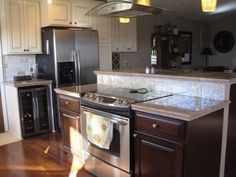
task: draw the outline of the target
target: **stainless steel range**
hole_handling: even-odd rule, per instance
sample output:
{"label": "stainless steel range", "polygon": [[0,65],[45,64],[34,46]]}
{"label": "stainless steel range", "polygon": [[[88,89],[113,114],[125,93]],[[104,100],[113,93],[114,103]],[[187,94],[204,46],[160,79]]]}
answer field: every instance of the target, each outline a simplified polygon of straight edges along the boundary
{"label": "stainless steel range", "polygon": [[[82,109],[81,113],[82,133],[84,141],[85,169],[99,177],[131,177],[133,173],[132,157],[130,152],[131,140],[132,142],[131,133],[131,127],[132,119],[131,104],[160,98],[172,95],[171,93],[164,92],[148,91],[144,89],[135,91],[141,93],[130,93],[130,89],[124,88],[116,88],[108,86],[98,86],[97,91],[95,92],[87,92],[81,100]],[[104,131],[104,134],[99,133]],[[131,92],[135,92],[132,89]],[[106,130],[109,129],[109,132]]]}

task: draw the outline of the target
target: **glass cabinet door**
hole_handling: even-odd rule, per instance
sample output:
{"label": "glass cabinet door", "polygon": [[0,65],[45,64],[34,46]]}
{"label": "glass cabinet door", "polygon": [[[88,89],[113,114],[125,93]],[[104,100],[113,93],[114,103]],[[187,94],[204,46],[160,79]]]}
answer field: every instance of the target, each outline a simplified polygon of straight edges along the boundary
{"label": "glass cabinet door", "polygon": [[23,137],[34,134],[36,129],[35,119],[33,118],[35,117],[34,112],[34,107],[33,94],[32,90],[23,90],[23,89],[19,91],[20,108],[21,114],[21,119],[22,133]]}
{"label": "glass cabinet door", "polygon": [[49,116],[49,95],[49,91],[47,87],[43,87],[41,88],[36,88],[34,94],[36,105],[36,110],[37,124],[37,128],[39,132],[45,132],[49,131],[50,127]]}

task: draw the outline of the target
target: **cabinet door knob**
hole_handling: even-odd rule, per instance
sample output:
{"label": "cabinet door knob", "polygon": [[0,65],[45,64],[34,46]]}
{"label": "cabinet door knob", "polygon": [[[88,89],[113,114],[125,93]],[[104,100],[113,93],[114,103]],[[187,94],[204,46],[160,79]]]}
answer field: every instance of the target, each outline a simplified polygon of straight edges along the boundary
{"label": "cabinet door knob", "polygon": [[70,102],[66,101],[65,104],[68,105],[69,103]]}
{"label": "cabinet door knob", "polygon": [[26,51],[26,49],[23,50]]}
{"label": "cabinet door knob", "polygon": [[69,23],[72,24],[72,22]]}
{"label": "cabinet door knob", "polygon": [[154,127],[152,128],[157,128],[159,126],[156,124],[151,125]]}
{"label": "cabinet door knob", "polygon": [[77,22],[74,23],[77,24]]}
{"label": "cabinet door knob", "polygon": [[137,136],[137,134],[133,134],[133,137],[136,138]]}
{"label": "cabinet door knob", "polygon": [[131,50],[131,48],[127,48],[127,50]]}
{"label": "cabinet door knob", "polygon": [[25,50],[28,51],[29,51],[29,49]]}

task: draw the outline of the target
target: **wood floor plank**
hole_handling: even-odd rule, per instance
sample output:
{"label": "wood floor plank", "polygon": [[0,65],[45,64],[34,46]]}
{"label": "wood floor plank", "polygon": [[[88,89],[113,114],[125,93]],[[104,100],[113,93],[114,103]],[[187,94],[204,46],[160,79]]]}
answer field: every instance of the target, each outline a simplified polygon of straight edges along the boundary
{"label": "wood floor plank", "polygon": [[94,177],[94,176],[85,171],[82,167],[82,164],[75,158],[71,158],[65,155],[62,151],[61,139],[60,134],[46,134],[41,136],[28,138],[19,142],[14,143],[2,146],[0,146],[0,177]]}

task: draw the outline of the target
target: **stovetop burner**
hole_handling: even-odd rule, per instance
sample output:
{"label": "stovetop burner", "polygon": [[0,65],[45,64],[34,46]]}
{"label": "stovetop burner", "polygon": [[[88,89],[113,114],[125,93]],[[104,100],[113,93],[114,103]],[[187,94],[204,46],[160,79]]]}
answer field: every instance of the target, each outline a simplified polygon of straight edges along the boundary
{"label": "stovetop burner", "polygon": [[99,87],[98,85],[97,92],[95,93],[102,95],[110,97],[114,97],[122,99],[129,101],[129,103],[133,103],[146,101],[159,98],[168,96],[173,95],[172,93],[168,92],[153,91],[149,91],[142,93],[131,93],[129,92],[133,90],[129,88],[122,88],[103,86]]}
{"label": "stovetop burner", "polygon": [[120,88],[108,86],[99,86],[98,84],[96,91],[92,92],[87,92],[82,99],[83,102],[83,100],[89,103],[106,106],[108,107],[119,108],[129,108],[131,104],[139,102],[142,102],[160,98],[173,95],[171,94],[173,93],[166,92],[152,91],[148,91],[144,93],[130,93],[131,89],[127,88]]}

